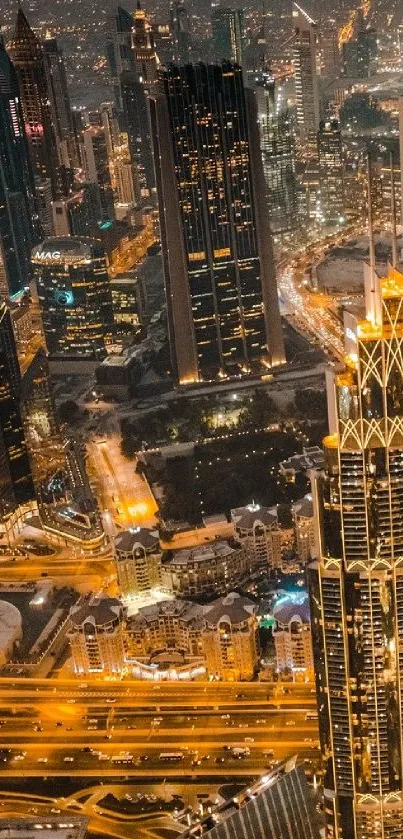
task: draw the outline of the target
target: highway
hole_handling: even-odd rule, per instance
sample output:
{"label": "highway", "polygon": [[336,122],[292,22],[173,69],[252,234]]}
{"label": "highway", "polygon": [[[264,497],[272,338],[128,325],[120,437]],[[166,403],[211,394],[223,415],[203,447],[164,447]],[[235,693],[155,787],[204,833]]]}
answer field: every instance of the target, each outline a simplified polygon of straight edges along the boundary
{"label": "highway", "polygon": [[[224,683],[163,683],[158,685],[133,681],[111,682],[80,682],[76,679],[18,679],[0,680],[0,726],[1,730],[0,773],[8,777],[27,776],[50,776],[143,777],[212,777],[258,775],[278,760],[296,752],[310,764],[317,756],[317,721],[311,718],[316,706],[312,685],[277,685],[253,683],[232,684]],[[227,746],[246,747],[250,753],[240,760],[233,757]],[[181,759],[175,762],[159,760],[162,752],[182,752]]]}

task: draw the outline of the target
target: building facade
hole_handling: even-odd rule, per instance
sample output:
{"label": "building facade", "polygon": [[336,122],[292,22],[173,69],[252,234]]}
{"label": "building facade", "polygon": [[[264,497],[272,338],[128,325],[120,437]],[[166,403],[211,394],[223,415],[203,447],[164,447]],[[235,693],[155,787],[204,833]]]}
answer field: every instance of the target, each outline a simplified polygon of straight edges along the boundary
{"label": "building facade", "polygon": [[394,839],[403,833],[402,659],[403,619],[403,441],[402,360],[403,338],[403,274],[393,267],[386,278],[379,278],[372,267],[365,266],[366,317],[362,321],[346,315],[346,370],[329,381],[328,405],[330,435],[324,439],[325,468],[313,481],[318,534],[318,560],[310,568],[312,626],[321,744],[325,773],[324,782],[328,835],[332,839]]}
{"label": "building facade", "polygon": [[297,113],[297,121],[302,141],[315,141],[320,119],[317,68],[317,27],[315,21],[295,1],[292,6],[292,17],[294,32],[294,58],[295,82]]}
{"label": "building facade", "polygon": [[42,314],[45,338],[49,356],[85,357],[95,359],[101,359],[106,356],[105,341],[112,332],[113,322],[112,301],[106,257],[101,242],[83,237],[73,237],[61,238],[53,237],[47,239],[33,250],[32,262]]}
{"label": "building facade", "polygon": [[20,408],[21,386],[20,370],[17,355],[10,312],[3,301],[0,305],[0,521],[5,521],[15,512],[17,508],[31,502],[35,497],[30,465]]}
{"label": "building facade", "polygon": [[107,221],[115,218],[112,184],[111,180],[110,163],[107,145],[107,138],[105,129],[99,126],[94,125],[85,129],[83,133],[84,152],[86,175],[88,180],[96,189],[98,201],[94,201],[94,209],[96,210],[97,220]]}
{"label": "building facade", "polygon": [[230,587],[244,580],[250,572],[250,560],[244,547],[238,542],[234,540],[217,540],[208,544],[186,549],[165,552],[163,556],[162,575],[162,586],[177,595],[187,597],[195,597],[217,593],[226,593]]}
{"label": "building facade", "polygon": [[244,30],[243,10],[217,6],[212,10],[211,19],[214,59],[219,62],[223,60],[230,61],[242,65],[242,53]]}
{"label": "building facade", "polygon": [[128,619],[127,626],[127,645],[129,658],[149,658],[168,651],[174,651],[180,653],[186,658],[201,658],[202,652],[201,632],[204,625],[202,607],[182,600],[167,600],[148,607],[141,608],[136,615]]}
{"label": "building facade", "polygon": [[292,675],[294,680],[312,678],[313,674],[313,657],[310,618],[308,596],[304,600],[301,595],[300,603],[294,604],[289,600],[280,597],[273,607],[273,615],[277,624],[273,633],[276,656],[276,669],[279,674],[287,673]]}
{"label": "building facade", "polygon": [[128,530],[120,533],[114,538],[114,549],[116,564],[119,589],[121,596],[125,597],[142,594],[161,585],[161,553],[158,531],[137,527],[133,527]]}
{"label": "building facade", "polygon": [[210,607],[206,608],[204,616],[205,627],[202,633],[202,646],[207,672],[210,677],[226,681],[251,680],[258,667],[259,651],[257,630],[256,605],[249,599],[232,592],[225,597],[214,602]]}
{"label": "building facade", "polygon": [[261,839],[320,839],[319,827],[313,799],[304,772],[303,766],[297,764],[297,758],[293,757],[272,771],[268,772],[253,785],[238,793],[234,799],[227,799],[225,803],[216,808],[199,823],[193,826],[184,835],[184,839]]}
{"label": "building facade", "polygon": [[318,137],[318,153],[321,208],[324,221],[336,221],[342,218],[344,213],[344,169],[341,127],[337,118],[320,122]]}
{"label": "building facade", "polygon": [[0,263],[3,267],[5,282],[2,292],[7,296],[13,296],[29,285],[31,275],[30,264],[30,252],[38,234],[38,225],[34,202],[34,180],[28,152],[28,147],[23,114],[21,106],[19,85],[16,71],[2,43],[0,43],[0,226]]}
{"label": "building facade", "polygon": [[10,54],[18,75],[22,105],[31,163],[34,174],[40,181],[50,179],[53,197],[56,197],[58,189],[58,174],[57,170],[59,162],[55,130],[53,125],[43,50],[40,41],[31,28],[21,7],[19,6],[14,34],[10,46]]}
{"label": "building facade", "polygon": [[224,62],[221,66],[203,65],[170,66],[163,76],[164,95],[151,100],[152,128],[158,194],[172,364],[180,383],[244,373],[270,363],[275,364],[284,361],[284,352],[257,124],[256,107],[253,92],[244,90],[241,67]]}
{"label": "building facade", "polygon": [[94,597],[90,599],[83,599],[70,610],[68,636],[72,655],[74,670],[77,675],[95,673],[102,673],[110,675],[117,675],[121,673],[125,663],[124,640],[124,610],[119,600],[106,597]]}
{"label": "building facade", "polygon": [[281,568],[282,558],[282,532],[279,526],[276,510],[266,508],[253,503],[244,507],[231,510],[231,518],[235,528],[236,536],[244,547],[251,560],[251,567],[255,569],[260,568],[272,570]]}

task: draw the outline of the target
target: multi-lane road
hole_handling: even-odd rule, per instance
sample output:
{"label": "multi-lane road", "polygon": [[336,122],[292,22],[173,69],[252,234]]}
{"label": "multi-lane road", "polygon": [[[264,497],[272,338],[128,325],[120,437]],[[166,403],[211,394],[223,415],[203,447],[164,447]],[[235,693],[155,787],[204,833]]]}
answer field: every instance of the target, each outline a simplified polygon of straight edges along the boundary
{"label": "multi-lane road", "polygon": [[[258,775],[276,761],[296,752],[308,763],[316,760],[317,724],[313,717],[316,705],[312,685],[224,684],[185,683],[181,684],[164,683],[157,685],[129,681],[119,682],[82,682],[72,679],[42,680],[4,680],[0,681],[0,703],[1,751],[0,773],[9,777],[59,775],[109,777],[118,776],[163,777],[168,774],[180,777]],[[249,754],[239,759],[233,758],[229,746],[246,748]],[[176,761],[159,758],[164,752],[181,754]]]}

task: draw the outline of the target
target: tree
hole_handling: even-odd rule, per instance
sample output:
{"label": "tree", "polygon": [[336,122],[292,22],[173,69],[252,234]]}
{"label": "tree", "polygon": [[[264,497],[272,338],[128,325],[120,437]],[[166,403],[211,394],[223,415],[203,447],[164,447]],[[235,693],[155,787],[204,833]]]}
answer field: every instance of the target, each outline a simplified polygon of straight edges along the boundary
{"label": "tree", "polygon": [[271,398],[265,391],[256,389],[244,404],[244,408],[240,416],[240,426],[246,428],[257,429],[266,428],[277,416],[276,406]]}

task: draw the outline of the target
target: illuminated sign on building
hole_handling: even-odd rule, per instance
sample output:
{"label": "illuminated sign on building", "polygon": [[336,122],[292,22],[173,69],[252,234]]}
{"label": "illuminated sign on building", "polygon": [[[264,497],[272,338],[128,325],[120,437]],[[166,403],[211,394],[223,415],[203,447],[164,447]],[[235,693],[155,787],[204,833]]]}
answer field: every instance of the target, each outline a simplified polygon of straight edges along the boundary
{"label": "illuminated sign on building", "polygon": [[56,250],[57,251],[50,252],[52,251],[38,251],[34,254],[34,258],[42,261],[49,260],[53,260],[60,259],[61,255],[61,252]]}

